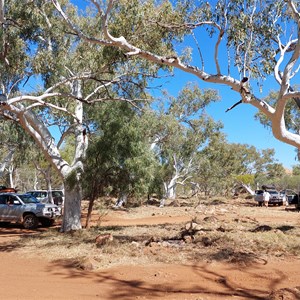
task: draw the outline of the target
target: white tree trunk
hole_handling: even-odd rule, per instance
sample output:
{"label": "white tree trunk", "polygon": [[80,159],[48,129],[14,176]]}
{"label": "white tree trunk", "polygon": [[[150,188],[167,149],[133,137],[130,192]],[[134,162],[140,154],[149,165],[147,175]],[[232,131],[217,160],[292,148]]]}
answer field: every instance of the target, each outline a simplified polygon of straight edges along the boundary
{"label": "white tree trunk", "polygon": [[33,187],[34,185],[34,190],[37,190],[38,188],[38,179],[36,170],[35,169],[34,176],[34,182]]}
{"label": "white tree trunk", "polygon": [[170,181],[168,184],[165,181],[164,184],[165,194],[161,200],[160,203],[160,207],[164,207],[166,198],[167,199],[175,199],[176,197],[176,185],[178,177],[176,174]]}
{"label": "white tree trunk", "polygon": [[50,166],[46,169],[45,173],[45,177],[47,185],[48,195],[48,199],[49,203],[55,204],[54,203],[52,195],[52,191],[51,174],[51,166]]}
{"label": "white tree trunk", "polygon": [[176,197],[177,176],[176,176],[174,177],[173,177],[167,186],[166,195],[167,198],[170,199],[175,199]]}
{"label": "white tree trunk", "polygon": [[65,200],[63,210],[63,220],[62,224],[61,229],[62,232],[66,232],[76,230],[78,230],[82,228],[81,223],[81,188],[79,184],[78,183],[73,187],[69,187],[67,183],[65,183]]}
{"label": "white tree trunk", "polygon": [[0,165],[0,177],[2,177],[7,167],[8,166],[9,166],[13,159],[13,155],[15,150],[10,150],[6,157],[3,160]]}
{"label": "white tree trunk", "polygon": [[248,192],[252,195],[255,195],[255,191],[251,189],[251,187],[247,185],[242,183],[242,185],[246,190]]}
{"label": "white tree trunk", "polygon": [[[74,230],[78,230],[82,228],[81,221],[81,199],[82,199],[80,179],[81,174],[83,171],[83,163],[82,161],[85,156],[86,151],[88,143],[88,139],[82,125],[83,117],[83,107],[82,102],[76,100],[75,114],[76,118],[75,123],[76,124],[75,129],[75,154],[72,166],[68,166],[67,171],[64,175],[64,180],[65,200],[63,208],[64,213],[63,216],[63,223],[61,229],[61,231],[65,232]],[[79,81],[74,81],[72,88],[72,94],[78,98],[82,98],[81,90],[81,86]],[[69,184],[68,181],[73,182]]]}
{"label": "white tree trunk", "polygon": [[120,192],[118,199],[115,205],[117,207],[121,207],[125,205],[127,201],[128,195],[128,194],[124,192]]}
{"label": "white tree trunk", "polygon": [[15,188],[14,180],[13,176],[14,168],[12,164],[11,164],[8,169],[9,173],[10,186],[11,188]]}

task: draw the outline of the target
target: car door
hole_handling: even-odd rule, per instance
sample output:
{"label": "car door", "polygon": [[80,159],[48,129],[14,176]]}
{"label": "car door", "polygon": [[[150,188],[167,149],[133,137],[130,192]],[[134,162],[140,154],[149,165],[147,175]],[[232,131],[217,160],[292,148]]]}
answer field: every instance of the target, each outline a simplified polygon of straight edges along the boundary
{"label": "car door", "polygon": [[21,204],[20,200],[14,195],[7,195],[6,203],[7,202],[5,209],[4,207],[4,214],[6,218],[7,221],[19,221],[21,218],[20,213],[22,205]]}
{"label": "car door", "polygon": [[4,195],[1,195],[1,203],[4,203],[2,204],[1,205],[1,219],[4,221],[13,221],[15,218],[14,205],[13,203],[15,196],[8,194]]}
{"label": "car door", "polygon": [[0,220],[3,221],[7,221],[8,217],[7,216],[7,200],[8,196],[4,194],[2,195],[0,195]]}

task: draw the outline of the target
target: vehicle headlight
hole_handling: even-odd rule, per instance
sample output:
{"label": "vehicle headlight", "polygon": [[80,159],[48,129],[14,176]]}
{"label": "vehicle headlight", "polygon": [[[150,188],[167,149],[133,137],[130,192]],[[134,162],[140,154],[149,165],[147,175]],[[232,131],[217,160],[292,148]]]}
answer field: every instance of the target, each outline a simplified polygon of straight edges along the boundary
{"label": "vehicle headlight", "polygon": [[51,213],[52,212],[52,208],[50,207],[46,207],[43,209],[43,213],[49,213],[50,212]]}

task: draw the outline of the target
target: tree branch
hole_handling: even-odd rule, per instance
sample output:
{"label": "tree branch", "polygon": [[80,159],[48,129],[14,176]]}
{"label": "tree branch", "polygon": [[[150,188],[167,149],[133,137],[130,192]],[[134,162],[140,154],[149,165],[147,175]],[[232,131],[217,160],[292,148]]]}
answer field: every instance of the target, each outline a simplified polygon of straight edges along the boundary
{"label": "tree branch", "polygon": [[238,105],[244,102],[242,101],[244,100],[241,100],[235,103],[235,104],[228,108],[227,108],[225,112],[227,112],[231,110]]}

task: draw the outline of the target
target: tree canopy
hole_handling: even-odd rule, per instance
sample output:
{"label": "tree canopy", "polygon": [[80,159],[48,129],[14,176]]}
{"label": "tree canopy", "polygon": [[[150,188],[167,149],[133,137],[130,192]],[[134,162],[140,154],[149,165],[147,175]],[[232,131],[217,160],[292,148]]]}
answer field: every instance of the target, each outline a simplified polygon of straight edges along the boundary
{"label": "tree canopy", "polygon": [[[106,2],[91,1],[100,25],[99,29],[94,28],[97,34],[91,35],[79,27],[65,12],[57,0],[51,0],[69,26],[72,32],[82,39],[92,44],[116,48],[123,52],[125,57],[129,60],[140,58],[159,66],[173,67],[192,74],[203,81],[218,84],[225,84],[240,95],[241,99],[240,103],[246,103],[254,106],[268,118],[274,135],[278,139],[299,148],[300,140],[298,133],[287,127],[284,113],[288,103],[296,100],[300,93],[292,87],[298,71],[299,47],[299,20],[298,1],[258,1],[254,0],[248,1],[178,1],[174,3],[170,1],[115,1],[111,0]],[[265,78],[273,74],[279,91],[275,106],[258,96],[255,87],[257,81],[260,85]],[[204,59],[201,50],[201,38],[196,38],[202,28],[206,29],[206,34],[211,38],[214,48],[209,57]],[[194,44],[189,47],[199,53],[198,62],[193,61],[192,56],[186,57],[187,51],[178,52],[175,44],[185,41],[189,35]],[[140,31],[151,33],[162,33],[159,40],[164,46],[159,49],[153,49],[149,43],[149,36],[146,34],[137,41],[135,37],[139,36]],[[125,25],[116,32],[115,27],[120,19],[130,23],[130,32]],[[228,60],[220,62],[220,51],[226,51]],[[133,7],[135,11],[133,19],[127,17],[128,10]],[[207,60],[212,60],[214,68],[207,70]],[[145,17],[145,8],[149,14]],[[155,6],[155,14],[151,13]]]}

